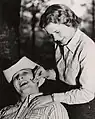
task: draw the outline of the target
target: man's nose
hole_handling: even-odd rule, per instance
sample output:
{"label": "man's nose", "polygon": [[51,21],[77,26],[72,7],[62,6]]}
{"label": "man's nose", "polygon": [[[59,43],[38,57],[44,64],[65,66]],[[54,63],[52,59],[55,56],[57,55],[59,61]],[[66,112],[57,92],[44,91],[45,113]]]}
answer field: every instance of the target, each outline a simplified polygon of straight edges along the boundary
{"label": "man's nose", "polygon": [[18,77],[18,80],[23,80],[24,77],[22,75]]}

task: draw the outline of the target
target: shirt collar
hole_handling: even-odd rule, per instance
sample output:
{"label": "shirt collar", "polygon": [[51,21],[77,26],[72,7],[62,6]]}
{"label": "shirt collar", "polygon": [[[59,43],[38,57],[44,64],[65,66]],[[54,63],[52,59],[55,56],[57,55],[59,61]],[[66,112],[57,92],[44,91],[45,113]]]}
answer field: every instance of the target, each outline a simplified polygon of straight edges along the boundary
{"label": "shirt collar", "polygon": [[77,29],[75,35],[74,36],[68,44],[66,45],[69,50],[70,50],[73,54],[76,48],[80,38],[81,32],[79,29]]}
{"label": "shirt collar", "polygon": [[34,98],[37,96],[44,94],[42,93],[36,93],[38,94],[33,94],[29,96],[29,102]]}
{"label": "shirt collar", "polygon": [[[69,44],[62,45],[64,46],[68,47],[66,48],[72,52],[70,53],[74,53],[75,49],[76,49],[77,45],[80,40],[81,31],[78,29],[77,29],[74,36],[68,43]],[[56,42],[55,45],[55,49],[57,49],[58,44]]]}

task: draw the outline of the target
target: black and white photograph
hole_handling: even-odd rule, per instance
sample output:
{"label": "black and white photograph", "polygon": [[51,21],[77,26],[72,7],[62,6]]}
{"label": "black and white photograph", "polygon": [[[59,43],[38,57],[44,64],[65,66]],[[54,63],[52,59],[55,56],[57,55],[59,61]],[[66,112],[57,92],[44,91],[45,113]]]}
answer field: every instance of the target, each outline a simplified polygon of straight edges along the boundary
{"label": "black and white photograph", "polygon": [[95,119],[95,0],[0,0],[0,119]]}

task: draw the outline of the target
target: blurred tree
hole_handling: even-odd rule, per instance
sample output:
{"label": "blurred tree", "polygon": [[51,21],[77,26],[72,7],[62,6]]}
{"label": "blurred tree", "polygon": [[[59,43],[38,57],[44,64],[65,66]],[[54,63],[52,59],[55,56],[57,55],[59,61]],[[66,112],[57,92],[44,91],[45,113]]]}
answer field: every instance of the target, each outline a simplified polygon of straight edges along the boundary
{"label": "blurred tree", "polygon": [[12,98],[13,96],[13,94],[11,86],[10,87],[7,81],[6,81],[2,71],[4,67],[9,68],[7,67],[8,63],[9,60],[13,60],[18,59],[19,55],[18,47],[19,41],[18,36],[19,38],[19,31],[20,15],[19,16],[20,8],[20,0],[0,0],[0,108],[1,108],[9,104],[9,103],[12,104],[15,100],[17,98]]}
{"label": "blurred tree", "polygon": [[49,0],[22,0],[21,4],[20,19],[21,17],[20,26],[20,36],[21,46],[30,40],[31,40],[31,46],[28,48],[31,52],[31,57],[33,58],[35,54],[34,52],[36,51],[34,51],[35,45],[35,31],[38,31],[39,29],[39,20],[41,15],[45,10],[47,7],[47,1]]}
{"label": "blurred tree", "polygon": [[85,13],[82,17],[81,28],[82,31],[86,33],[89,37],[93,38],[93,18],[92,14],[93,16],[92,11],[92,4],[89,8],[88,6],[87,9]]}
{"label": "blurred tree", "polygon": [[[95,32],[94,34],[95,30],[95,0],[81,0],[79,1],[73,0],[77,2],[74,3],[76,7],[75,6],[76,10],[76,12],[79,16],[79,13],[82,20],[81,25],[80,27],[83,32],[84,32],[95,41],[95,34],[94,36]],[[79,8],[80,8],[82,10],[80,11]],[[78,8],[77,6],[81,6]],[[81,11],[85,11],[83,12],[81,12]]]}
{"label": "blurred tree", "polygon": [[20,8],[20,0],[1,0],[0,3],[0,28],[1,29],[0,32],[0,57],[2,57],[10,59],[14,59],[18,57],[19,56],[18,47],[18,42],[19,30],[20,16],[19,18],[20,14],[19,16]]}

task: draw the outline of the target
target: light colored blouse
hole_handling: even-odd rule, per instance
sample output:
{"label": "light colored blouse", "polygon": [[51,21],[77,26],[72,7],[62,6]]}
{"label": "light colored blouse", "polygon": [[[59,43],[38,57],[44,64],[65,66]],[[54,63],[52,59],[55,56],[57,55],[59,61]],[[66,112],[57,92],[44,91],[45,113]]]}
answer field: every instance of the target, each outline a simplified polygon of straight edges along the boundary
{"label": "light colored blouse", "polygon": [[[58,49],[57,47],[56,54],[56,61],[58,61],[57,66],[59,72],[59,76],[60,80],[61,80],[66,83],[70,85],[77,85],[77,81],[78,83],[79,81],[80,87],[79,89],[74,89],[65,93],[54,93],[54,100],[69,104],[79,104],[86,103],[94,99],[95,95],[95,43],[86,35],[81,31],[78,28],[74,36],[68,44],[64,46],[64,54],[61,54],[64,55],[64,59],[63,58],[60,53],[59,47]],[[60,61],[57,60],[60,59]],[[64,77],[63,75],[64,73]],[[65,59],[65,62],[64,60]]]}

